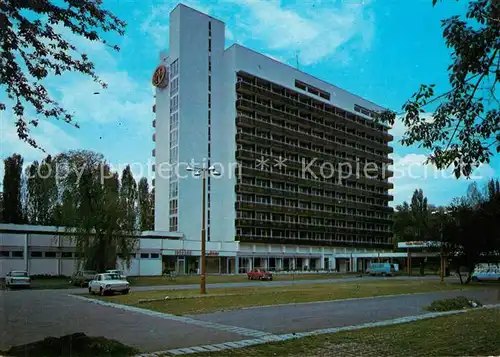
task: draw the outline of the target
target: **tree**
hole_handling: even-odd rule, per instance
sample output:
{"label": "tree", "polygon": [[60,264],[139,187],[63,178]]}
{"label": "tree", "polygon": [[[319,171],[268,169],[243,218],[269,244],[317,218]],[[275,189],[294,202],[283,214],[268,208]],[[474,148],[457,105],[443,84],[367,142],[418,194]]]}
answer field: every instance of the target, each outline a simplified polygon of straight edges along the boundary
{"label": "tree", "polygon": [[26,170],[27,182],[27,200],[26,207],[27,219],[30,224],[45,225],[49,225],[54,224],[54,213],[55,205],[58,199],[58,193],[55,174],[55,168],[52,161],[52,157],[49,155],[40,164],[36,161],[31,164]]}
{"label": "tree", "polygon": [[125,258],[121,261],[126,265],[130,266],[130,253],[136,249],[136,233],[126,222],[126,213],[120,200],[120,185],[117,173],[112,173],[102,155],[88,151],[70,151],[70,152],[58,155],[56,159],[62,179],[60,185],[63,201],[58,210],[58,219],[69,226],[68,231],[75,233],[71,236],[76,243],[77,251],[82,258],[83,268],[100,271],[115,268],[117,255],[121,254]]}
{"label": "tree", "polygon": [[[7,96],[12,102],[12,111],[17,118],[16,125],[19,138],[38,148],[36,141],[29,135],[30,127],[38,125],[39,118],[28,119],[26,115],[26,105],[33,106],[37,116],[61,120],[79,127],[73,120],[73,115],[57,103],[50,95],[42,81],[50,75],[61,75],[65,72],[78,72],[90,77],[105,89],[107,85],[96,75],[93,64],[85,53],[65,39],[62,33],[68,31],[75,35],[83,37],[90,41],[98,41],[118,51],[118,46],[109,44],[101,35],[108,32],[124,35],[125,24],[109,11],[102,9],[103,0],[40,0],[1,0],[0,5],[0,42],[2,50],[0,54],[0,84],[6,87]],[[6,103],[0,102],[0,111],[6,110]]]}
{"label": "tree", "polygon": [[125,219],[124,224],[131,231],[136,229],[137,225],[137,199],[138,195],[137,188],[137,184],[134,178],[129,165],[123,170],[121,179],[120,198],[125,214]]}
{"label": "tree", "polygon": [[[444,94],[436,95],[434,85],[422,85],[419,89],[403,106],[402,120],[407,129],[401,141],[403,145],[409,146],[415,144],[432,152],[427,160],[441,170],[453,165],[456,177],[469,176],[474,168],[483,163],[488,163],[493,153],[491,148],[500,153],[500,118],[499,101],[496,95],[496,85],[500,78],[500,47],[498,43],[500,36],[500,2],[496,0],[470,0],[465,17],[453,16],[442,21],[443,34],[447,47],[451,49],[451,58],[452,62],[448,68],[451,89]],[[385,112],[380,114],[380,120],[393,124],[396,117],[395,113]],[[433,103],[437,104],[430,120],[424,115],[426,106]],[[433,7],[439,1],[433,0]]]}
{"label": "tree", "polygon": [[143,177],[140,180],[138,186],[139,215],[139,226],[141,231],[154,230],[154,190],[151,192],[149,192],[149,187],[147,179]]}
{"label": "tree", "polygon": [[13,154],[12,156],[4,160],[3,196],[3,222],[8,223],[20,224],[23,223],[23,216],[21,200],[21,187],[23,159],[20,154]]}
{"label": "tree", "polygon": [[4,216],[3,212],[4,210],[3,193],[4,192],[0,192],[0,223],[4,223],[3,216]]}
{"label": "tree", "polygon": [[[445,246],[448,253],[452,257],[452,262],[460,278],[462,283],[463,281],[460,271],[460,267],[465,267],[468,273],[468,277],[465,283],[468,283],[475,268],[479,263],[497,263],[500,259],[499,255],[500,249],[500,228],[498,224],[498,219],[500,216],[500,190],[496,191],[497,186],[499,185],[498,181],[491,180],[487,185],[485,191],[492,193],[482,196],[481,200],[473,201],[466,197],[464,199],[455,201],[450,208],[451,213],[444,230]],[[469,188],[468,192],[474,191],[474,188]]]}
{"label": "tree", "polygon": [[394,215],[394,233],[397,241],[406,241],[428,239],[431,234],[429,223],[431,209],[430,211],[427,199],[421,189],[416,189],[412,196],[411,203],[404,202],[401,205],[397,206]]}

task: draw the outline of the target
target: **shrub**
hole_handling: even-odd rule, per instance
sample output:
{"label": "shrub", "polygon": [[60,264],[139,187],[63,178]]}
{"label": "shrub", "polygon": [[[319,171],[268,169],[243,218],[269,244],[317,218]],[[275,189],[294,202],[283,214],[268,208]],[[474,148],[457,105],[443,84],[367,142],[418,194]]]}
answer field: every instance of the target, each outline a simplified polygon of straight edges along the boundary
{"label": "shrub", "polygon": [[89,337],[82,333],[75,333],[75,334],[63,336],[58,338],[53,337],[49,337],[37,342],[31,343],[26,345],[11,347],[8,351],[4,352],[7,356],[32,356],[55,357],[63,356],[86,357],[114,356],[118,357],[135,355],[139,352],[137,349],[124,345],[117,341],[107,339],[103,337]]}
{"label": "shrub", "polygon": [[468,298],[464,296],[459,296],[459,297],[447,299],[437,300],[433,301],[426,309],[430,311],[437,312],[449,311],[467,309],[479,307],[483,306],[482,303],[475,299]]}

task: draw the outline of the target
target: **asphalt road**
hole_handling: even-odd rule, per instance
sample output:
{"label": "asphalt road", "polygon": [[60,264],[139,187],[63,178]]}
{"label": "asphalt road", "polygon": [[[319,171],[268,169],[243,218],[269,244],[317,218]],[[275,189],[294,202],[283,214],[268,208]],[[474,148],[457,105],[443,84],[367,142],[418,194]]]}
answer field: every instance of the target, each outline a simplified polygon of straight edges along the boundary
{"label": "asphalt road", "polygon": [[189,316],[195,319],[239,326],[278,334],[293,333],[333,327],[342,327],[428,313],[423,309],[434,300],[459,296],[473,297],[485,304],[500,303],[500,297],[496,291],[486,290],[442,292],[362,299],[345,300],[343,301],[285,305],[279,306],[255,308],[247,308],[238,310]]}
{"label": "asphalt road", "polygon": [[219,331],[171,320],[167,320],[134,312],[94,304],[66,295],[64,291],[55,292],[39,291],[0,291],[0,351],[5,350],[12,346],[34,342],[50,336],[60,336],[78,332],[82,332],[92,336],[102,336],[118,340],[128,345],[135,346],[146,352],[152,352],[175,346],[174,348],[196,345],[201,341],[205,343],[219,343],[241,339],[242,336],[229,332]]}
{"label": "asphalt road", "polygon": [[[346,278],[309,280],[284,280],[280,281],[278,276],[274,281],[247,281],[245,277],[242,276],[242,282],[223,283],[207,284],[207,290],[211,288],[229,288],[250,287],[266,285],[267,286],[277,286],[313,284],[327,284],[353,282],[357,281],[402,280],[439,280],[439,276],[410,277],[406,276],[386,277],[370,277],[370,276]],[[169,285],[147,286],[131,286],[132,291],[147,291],[170,290],[182,290],[195,289],[199,288],[199,284],[185,284],[183,285]],[[63,291],[67,293],[76,294],[85,292],[87,288],[72,288],[68,289],[43,290],[46,291],[59,292]],[[454,277],[450,277],[445,279],[448,281],[458,281],[458,279]]]}
{"label": "asphalt road", "polygon": [[[328,327],[338,327],[423,313],[422,307],[435,299],[460,295],[475,296],[484,303],[494,303],[500,300],[498,295],[485,290],[423,294],[332,302],[287,305],[271,307],[250,308],[232,311],[191,316],[197,323],[166,317],[148,315],[137,311],[127,311],[114,307],[98,305],[68,295],[69,290],[0,291],[0,350],[4,350],[11,346],[33,342],[49,336],[58,336],[78,332],[83,332],[92,336],[103,336],[116,339],[128,345],[134,346],[146,352],[241,340],[249,337],[237,332],[212,327],[215,322],[229,327],[233,326],[272,333],[284,333],[308,331]],[[219,287],[223,286],[240,287],[264,284],[281,285],[319,283],[310,281],[295,281],[251,282],[224,284],[213,284],[208,287]],[[324,280],[323,283],[345,282],[357,279]],[[157,290],[159,287],[144,287],[143,290]],[[185,285],[180,288],[191,289],[194,285]],[[180,286],[165,286],[169,289],[178,289]],[[371,280],[380,278],[361,278]]]}

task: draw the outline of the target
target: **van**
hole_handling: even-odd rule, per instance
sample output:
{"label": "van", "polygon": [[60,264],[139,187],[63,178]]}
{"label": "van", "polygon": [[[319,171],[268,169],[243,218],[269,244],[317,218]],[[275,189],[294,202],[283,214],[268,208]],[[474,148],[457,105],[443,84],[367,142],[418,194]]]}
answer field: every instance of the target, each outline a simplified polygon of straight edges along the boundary
{"label": "van", "polygon": [[396,275],[397,269],[398,268],[394,265],[396,264],[388,263],[371,263],[369,267],[366,272],[366,273],[371,275],[372,276],[380,275],[383,276],[391,276]]}

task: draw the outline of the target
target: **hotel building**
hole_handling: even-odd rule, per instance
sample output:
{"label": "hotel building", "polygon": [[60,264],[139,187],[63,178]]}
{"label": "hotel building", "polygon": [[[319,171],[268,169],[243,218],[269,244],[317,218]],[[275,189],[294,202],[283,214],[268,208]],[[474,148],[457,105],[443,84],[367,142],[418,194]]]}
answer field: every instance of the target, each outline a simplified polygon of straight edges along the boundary
{"label": "hotel building", "polygon": [[169,240],[171,248],[163,250],[164,264],[182,266],[181,270],[191,269],[200,255],[202,188],[200,180],[186,171],[187,166],[214,167],[221,175],[207,177],[206,218],[208,249],[216,257],[211,270],[245,271],[253,267],[280,269],[317,269],[360,270],[365,268],[366,261],[392,250],[392,209],[389,205],[392,173],[389,169],[392,137],[385,126],[373,120],[374,113],[382,111],[382,107],[280,62],[237,44],[226,48],[225,23],[179,3],[170,14],[168,53],[162,53],[153,80],[156,87],[154,110],[155,204],[155,232],[181,232],[183,239]]}

